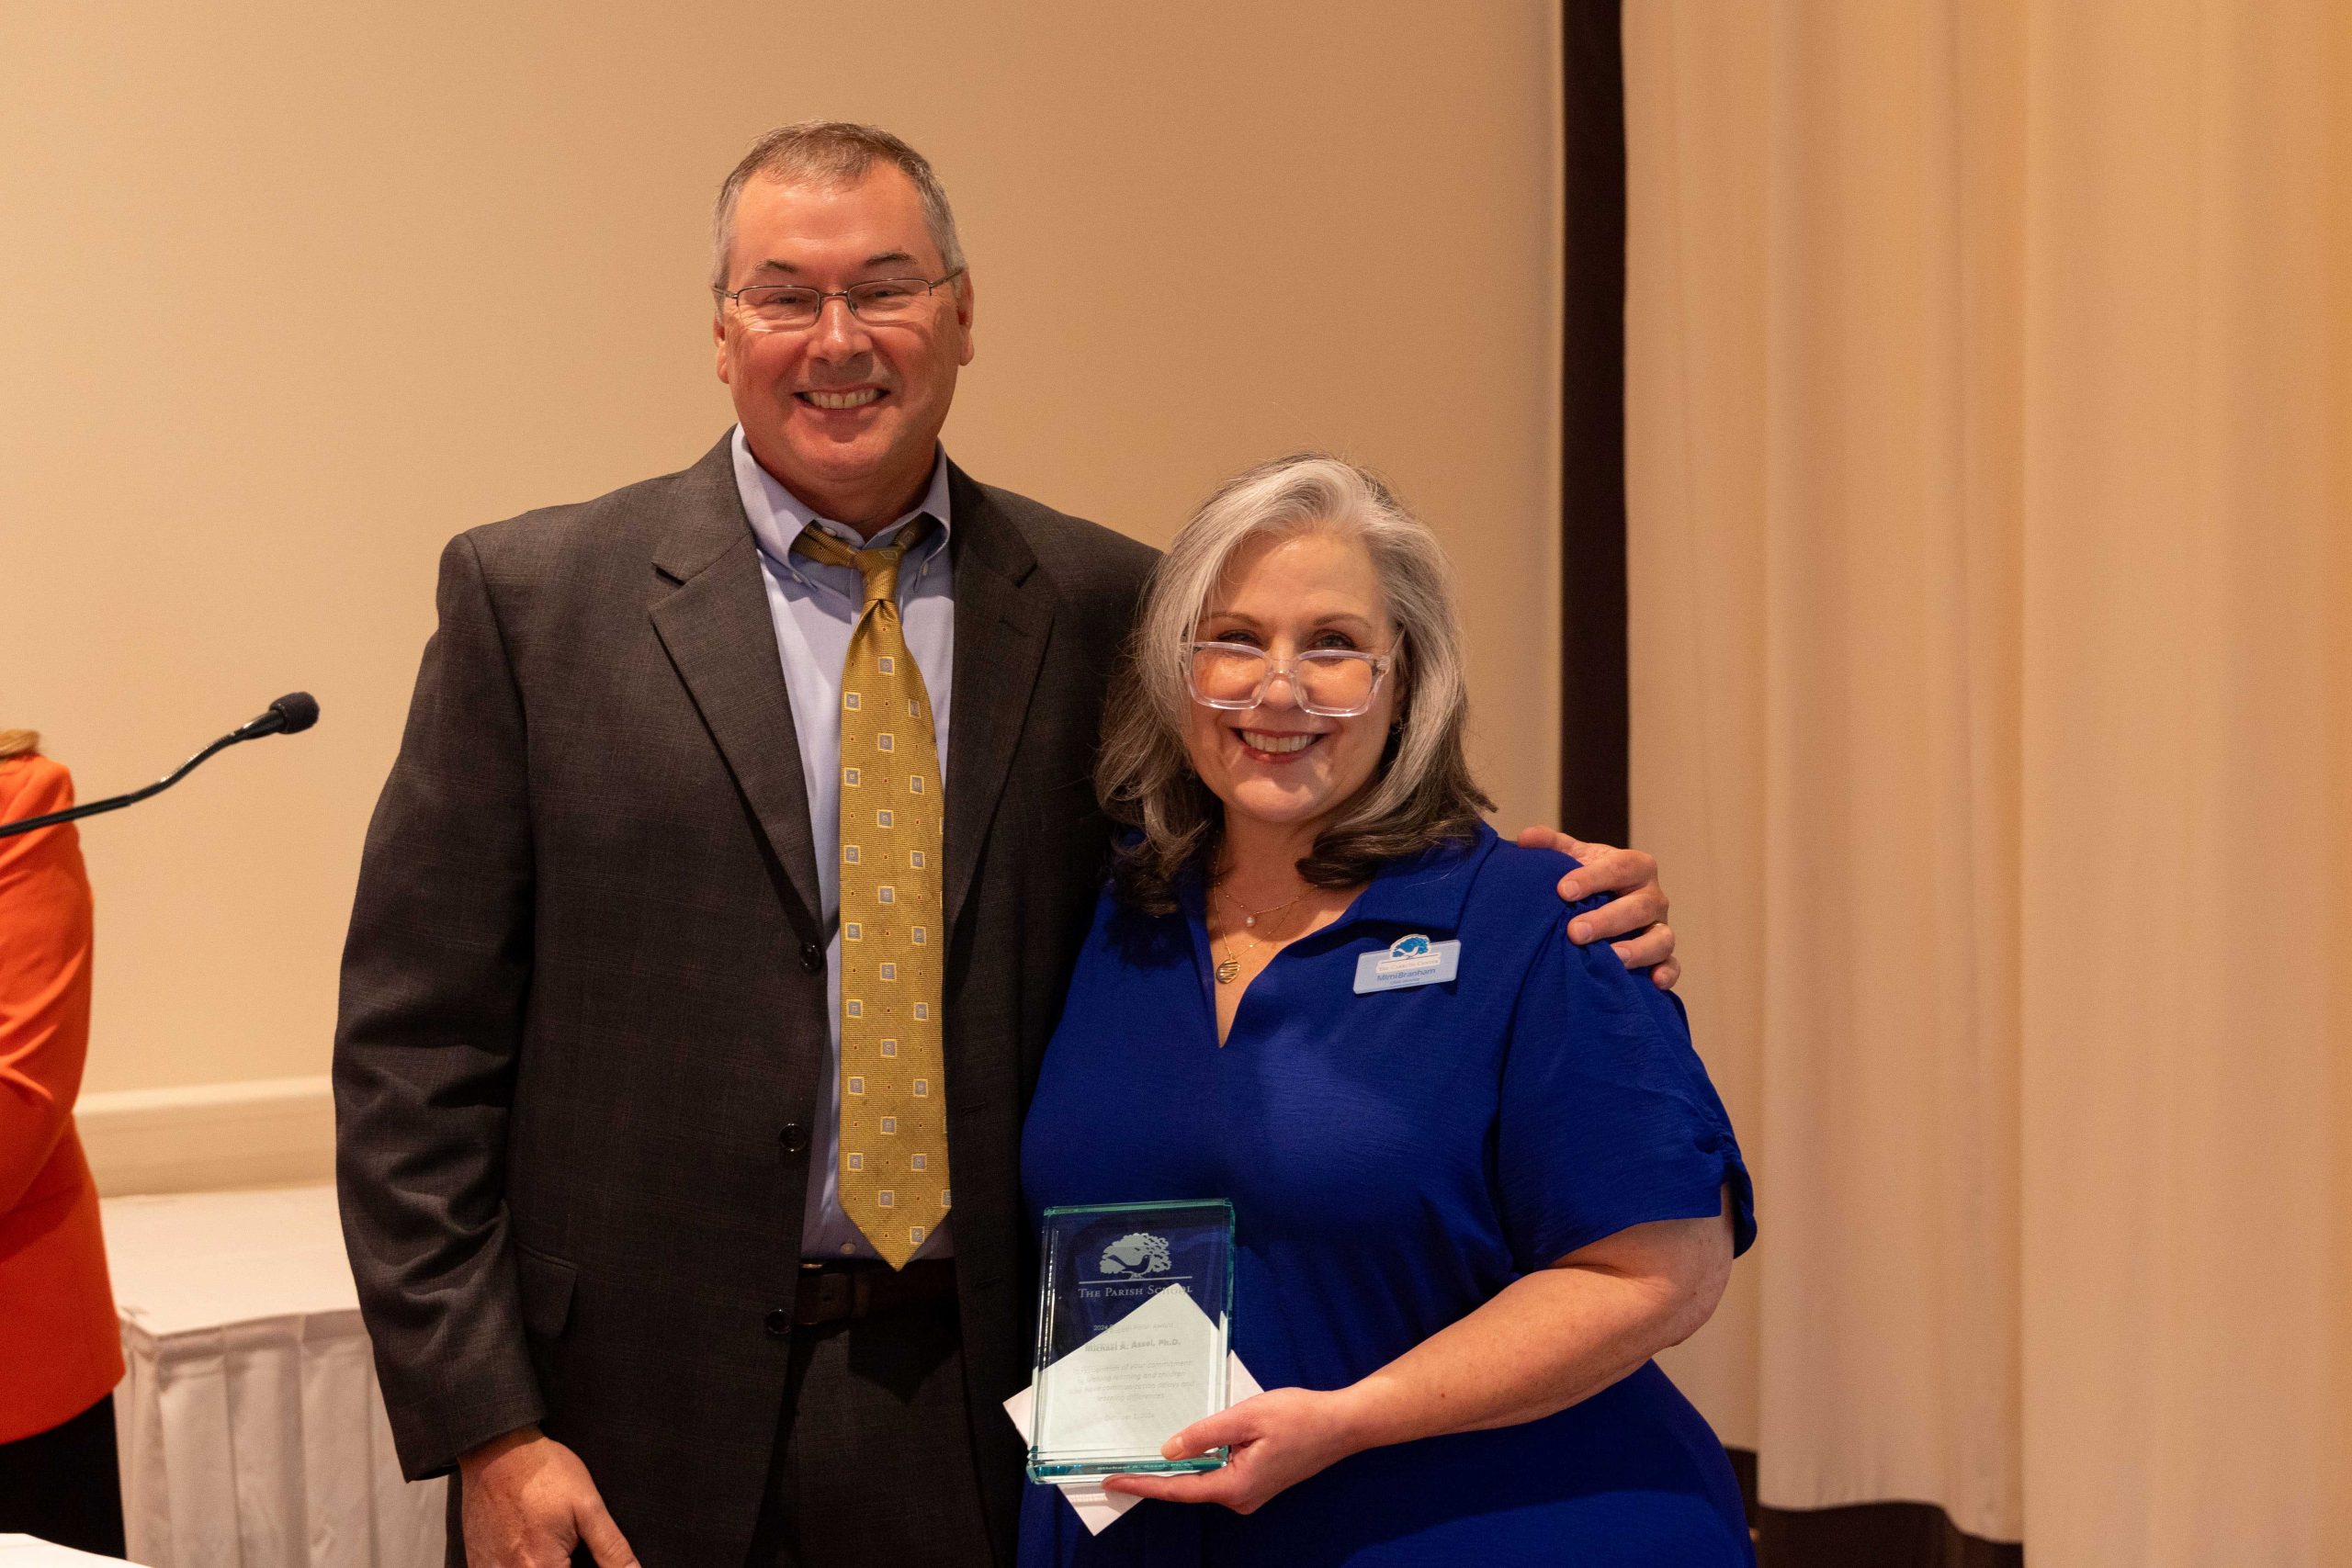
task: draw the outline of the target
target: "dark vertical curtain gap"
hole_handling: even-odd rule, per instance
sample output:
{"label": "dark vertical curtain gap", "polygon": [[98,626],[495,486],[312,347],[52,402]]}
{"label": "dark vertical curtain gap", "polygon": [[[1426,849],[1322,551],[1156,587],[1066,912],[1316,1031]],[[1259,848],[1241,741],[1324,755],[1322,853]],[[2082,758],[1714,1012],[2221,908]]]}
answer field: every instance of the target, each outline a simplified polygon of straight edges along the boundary
{"label": "dark vertical curtain gap", "polygon": [[[1581,837],[1624,844],[1631,840],[1623,414],[1626,175],[1620,0],[1564,0],[1562,39],[1565,213],[1563,351],[1561,826]],[[1967,1536],[1933,1504],[1896,1501],[1809,1510],[1771,1508],[1758,1503],[1756,1452],[1729,1450],[1746,1500],[1762,1568],[2023,1568],[2023,1548]]]}
{"label": "dark vertical curtain gap", "polygon": [[1625,161],[1619,0],[1566,0],[1563,14],[1565,228],[1562,379],[1562,603],[1561,826],[1578,837],[1623,844],[1630,840],[1623,433]]}

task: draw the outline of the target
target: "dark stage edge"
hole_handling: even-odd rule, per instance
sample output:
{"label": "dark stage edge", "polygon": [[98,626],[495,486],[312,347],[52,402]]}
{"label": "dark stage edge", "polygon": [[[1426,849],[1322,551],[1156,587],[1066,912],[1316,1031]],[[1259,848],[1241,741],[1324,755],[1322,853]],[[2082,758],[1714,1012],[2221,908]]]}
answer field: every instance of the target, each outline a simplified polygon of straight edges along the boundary
{"label": "dark stage edge", "polygon": [[2022,1544],[1992,1541],[1960,1531],[1941,1507],[1922,1502],[1886,1502],[1815,1509],[1785,1509],[1762,1506],[1757,1500],[1757,1456],[1752,1450],[1726,1449],[1739,1481],[1761,1568],[2023,1568],[2025,1557]]}

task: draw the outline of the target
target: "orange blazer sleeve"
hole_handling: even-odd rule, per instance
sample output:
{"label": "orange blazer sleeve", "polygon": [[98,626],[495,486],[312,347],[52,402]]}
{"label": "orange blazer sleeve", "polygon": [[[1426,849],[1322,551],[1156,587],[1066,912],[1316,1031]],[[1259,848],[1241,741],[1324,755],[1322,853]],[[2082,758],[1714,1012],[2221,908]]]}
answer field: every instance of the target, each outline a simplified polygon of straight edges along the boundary
{"label": "orange blazer sleeve", "polygon": [[[74,827],[70,824],[0,840],[0,1213],[15,1209],[50,1162],[68,1127],[85,1066],[91,1001],[92,899]],[[34,754],[0,762],[0,823],[62,809],[74,804],[72,784],[65,768]]]}
{"label": "orange blazer sleeve", "polygon": [[[0,1443],[42,1432],[88,1409],[119,1381],[123,1368],[95,1189],[71,1119],[86,1057],[91,1000],[92,899],[74,827],[66,825],[0,840]],[[0,761],[0,822],[42,814],[72,805],[72,784],[63,767],[37,755]]]}

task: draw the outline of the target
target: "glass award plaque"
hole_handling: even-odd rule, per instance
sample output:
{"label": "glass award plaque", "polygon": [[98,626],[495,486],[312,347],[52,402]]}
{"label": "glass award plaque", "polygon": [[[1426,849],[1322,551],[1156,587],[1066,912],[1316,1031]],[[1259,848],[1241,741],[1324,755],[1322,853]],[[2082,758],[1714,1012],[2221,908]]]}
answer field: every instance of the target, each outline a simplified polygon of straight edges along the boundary
{"label": "glass award plaque", "polygon": [[1213,1201],[1048,1208],[1044,1214],[1042,1278],[1029,1475],[1039,1482],[1118,1473],[1166,1473],[1214,1470],[1227,1462],[1226,1450],[1171,1462],[1161,1456],[1161,1446],[1181,1429],[1227,1406],[1234,1219],[1230,1202]]}

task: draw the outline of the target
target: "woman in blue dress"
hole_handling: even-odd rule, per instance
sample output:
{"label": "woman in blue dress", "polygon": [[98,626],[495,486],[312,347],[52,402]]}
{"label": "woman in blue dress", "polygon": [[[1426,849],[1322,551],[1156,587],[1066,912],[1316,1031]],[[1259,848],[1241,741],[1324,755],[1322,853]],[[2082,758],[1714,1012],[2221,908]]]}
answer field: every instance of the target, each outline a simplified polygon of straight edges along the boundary
{"label": "woman in blue dress", "polygon": [[1704,1323],[1754,1231],[1748,1181],[1726,1116],[1690,1046],[1679,1006],[1608,951],[1567,940],[1554,887],[1572,862],[1498,841],[1464,761],[1464,686],[1451,576],[1438,542],[1368,473],[1310,455],[1261,466],[1224,486],[1177,538],[1149,587],[1097,774],[1103,797],[1133,828],[1097,911],[1025,1124],[1023,1177],[1030,1207],[1226,1197],[1237,1210],[1233,1348],[1266,1392],[1170,1437],[1170,1458],[1229,1444],[1230,1463],[1201,1475],[1114,1477],[1109,1487],[1148,1498],[1096,1536],[1051,1486],[1029,1486],[1021,1529],[1023,1565],[1730,1564],[1753,1562],[1735,1480],[1714,1434],[1650,1359]]}

